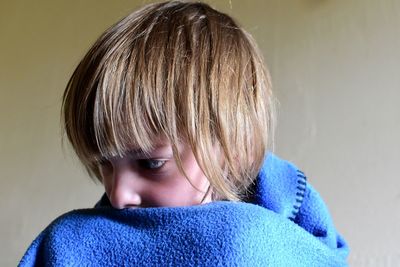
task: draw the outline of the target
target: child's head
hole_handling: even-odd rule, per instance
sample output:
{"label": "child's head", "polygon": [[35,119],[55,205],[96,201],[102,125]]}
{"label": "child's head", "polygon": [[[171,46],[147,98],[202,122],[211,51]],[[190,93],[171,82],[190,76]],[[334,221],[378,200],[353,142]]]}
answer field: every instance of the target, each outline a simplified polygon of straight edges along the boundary
{"label": "child's head", "polygon": [[148,5],[129,15],[103,33],[76,68],[65,90],[63,101],[64,128],[74,149],[89,173],[103,182],[110,197],[110,189],[106,187],[105,172],[109,171],[109,176],[116,176],[115,164],[122,168],[125,159],[133,160],[138,168],[155,170],[163,164],[162,157],[154,157],[155,150],[166,146],[181,175],[196,187],[203,187],[194,181],[185,165],[185,157],[193,157],[204,175],[208,179],[214,198],[237,200],[244,196],[247,190],[256,177],[263,160],[272,128],[272,115],[273,105],[269,75],[253,40],[231,17],[215,10],[203,3],[174,1]]}

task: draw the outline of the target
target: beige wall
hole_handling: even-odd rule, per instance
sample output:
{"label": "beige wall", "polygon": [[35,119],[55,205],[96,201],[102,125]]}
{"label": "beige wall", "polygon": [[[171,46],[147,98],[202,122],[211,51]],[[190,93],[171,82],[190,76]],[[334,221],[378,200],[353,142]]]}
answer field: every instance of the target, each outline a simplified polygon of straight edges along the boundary
{"label": "beige wall", "polygon": [[[232,14],[254,35],[262,49],[271,70],[275,91],[280,101],[276,146],[276,153],[300,165],[328,203],[337,226],[352,246],[350,262],[353,266],[398,266],[400,262],[400,204],[400,175],[398,170],[400,155],[400,108],[398,102],[400,95],[400,2],[396,0],[285,0],[256,1],[223,0],[214,2],[215,6]],[[145,1],[57,1],[44,0],[40,1],[0,1],[0,199],[0,238],[3,245],[0,254],[0,266],[14,266],[32,240],[49,222],[62,213],[75,208],[91,207],[101,194],[102,189],[88,178],[70,151],[63,152],[60,145],[59,112],[61,93],[72,71],[89,46],[104,29]]]}

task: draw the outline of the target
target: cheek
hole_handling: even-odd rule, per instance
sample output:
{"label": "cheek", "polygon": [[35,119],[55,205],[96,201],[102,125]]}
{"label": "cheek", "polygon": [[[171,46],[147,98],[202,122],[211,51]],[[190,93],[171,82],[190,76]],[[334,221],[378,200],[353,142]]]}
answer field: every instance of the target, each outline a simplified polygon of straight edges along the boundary
{"label": "cheek", "polygon": [[185,171],[193,185],[197,188],[203,191],[205,186],[209,187],[208,186],[209,182],[205,175],[198,164],[193,154],[191,152],[190,154],[186,159],[184,163],[184,167]]}
{"label": "cheek", "polygon": [[194,204],[200,204],[201,201],[209,186],[209,182],[205,175],[198,164],[193,154],[191,152],[185,159],[183,163],[185,172],[190,180],[190,183],[185,176],[179,173],[180,180],[180,184],[181,190],[185,192],[185,196],[183,196],[189,203]]}
{"label": "cheek", "polygon": [[192,184],[188,181],[186,177],[178,171],[174,172],[168,179],[161,183],[149,184],[144,196],[148,200],[150,205],[155,206],[183,206],[196,205],[200,203],[208,186],[207,180],[198,169],[193,168],[187,171],[187,174],[191,180]]}

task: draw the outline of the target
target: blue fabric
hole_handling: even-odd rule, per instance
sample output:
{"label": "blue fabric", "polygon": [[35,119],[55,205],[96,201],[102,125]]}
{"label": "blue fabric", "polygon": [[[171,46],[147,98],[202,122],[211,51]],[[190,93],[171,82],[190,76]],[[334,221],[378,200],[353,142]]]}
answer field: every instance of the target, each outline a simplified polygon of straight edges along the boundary
{"label": "blue fabric", "polygon": [[347,266],[346,261],[348,247],[335,229],[325,205],[318,194],[306,181],[304,174],[293,165],[269,153],[264,163],[254,187],[254,192],[247,203],[220,201],[198,206],[170,208],[152,208],[116,210],[106,204],[93,209],[74,210],[61,216],[51,223],[33,242],[20,262],[20,266]]}
{"label": "blue fabric", "polygon": [[336,230],[329,212],[325,204],[317,191],[307,182],[304,173],[291,163],[283,160],[273,154],[269,154],[266,158],[257,178],[254,193],[249,200],[249,202],[259,205],[275,212],[293,221],[298,225],[310,233],[316,238],[338,253],[342,258],[346,258],[349,252],[349,249],[345,241]]}

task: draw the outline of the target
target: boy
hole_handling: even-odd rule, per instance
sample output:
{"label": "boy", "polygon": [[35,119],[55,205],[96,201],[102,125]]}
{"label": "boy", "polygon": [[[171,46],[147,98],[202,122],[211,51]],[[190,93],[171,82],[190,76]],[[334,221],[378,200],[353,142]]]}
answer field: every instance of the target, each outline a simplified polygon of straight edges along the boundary
{"label": "boy", "polygon": [[203,3],[173,1],[148,5],[126,17],[106,31],[95,43],[77,67],[68,84],[63,97],[63,121],[67,136],[77,154],[89,173],[101,181],[105,189],[105,194],[94,209],[73,211],[58,218],[36,239],[22,260],[21,265],[46,262],[52,265],[146,265],[213,266],[217,265],[304,266],[344,266],[348,247],[335,230],[325,206],[313,188],[307,184],[304,174],[294,166],[268,153],[268,144],[273,127],[273,100],[269,75],[254,41],[233,19]]}

